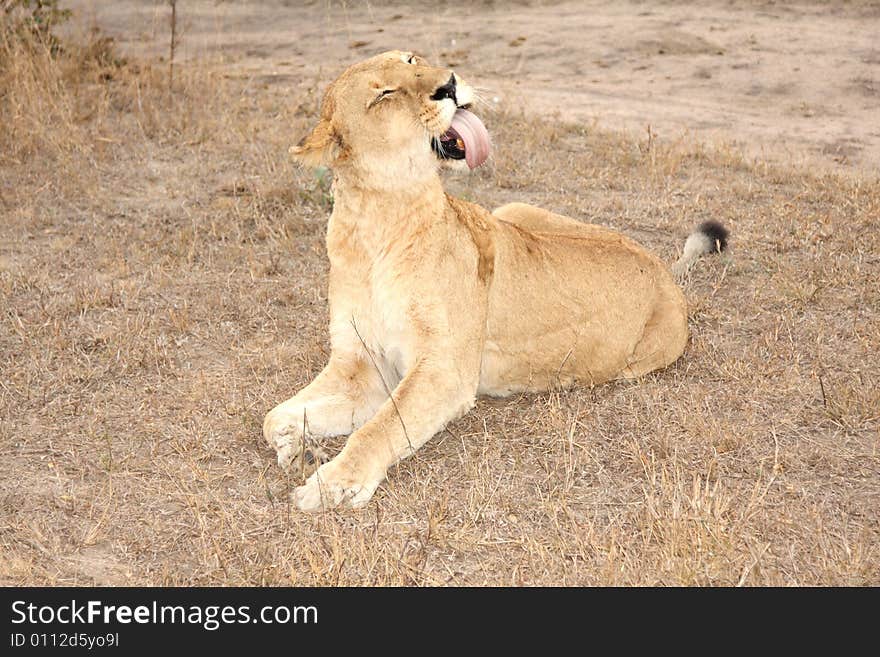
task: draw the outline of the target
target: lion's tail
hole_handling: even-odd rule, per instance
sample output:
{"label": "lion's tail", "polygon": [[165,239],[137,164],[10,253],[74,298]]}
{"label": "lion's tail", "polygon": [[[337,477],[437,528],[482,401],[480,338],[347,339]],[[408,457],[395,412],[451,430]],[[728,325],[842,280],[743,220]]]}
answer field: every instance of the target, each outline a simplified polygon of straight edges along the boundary
{"label": "lion's tail", "polygon": [[723,252],[727,247],[729,232],[721,223],[714,221],[708,221],[701,224],[694,232],[690,234],[685,242],[682,255],[672,266],[672,272],[678,278],[684,277],[694,264],[704,255]]}

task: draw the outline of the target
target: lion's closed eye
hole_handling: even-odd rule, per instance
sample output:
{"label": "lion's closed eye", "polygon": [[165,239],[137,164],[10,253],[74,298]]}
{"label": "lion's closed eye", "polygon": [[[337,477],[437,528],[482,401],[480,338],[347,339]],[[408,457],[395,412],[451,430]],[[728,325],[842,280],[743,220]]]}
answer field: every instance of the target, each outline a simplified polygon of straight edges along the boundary
{"label": "lion's closed eye", "polygon": [[378,103],[387,98],[398,90],[393,88],[387,88],[389,89],[384,89],[379,92],[368,105],[367,109],[370,109]]}

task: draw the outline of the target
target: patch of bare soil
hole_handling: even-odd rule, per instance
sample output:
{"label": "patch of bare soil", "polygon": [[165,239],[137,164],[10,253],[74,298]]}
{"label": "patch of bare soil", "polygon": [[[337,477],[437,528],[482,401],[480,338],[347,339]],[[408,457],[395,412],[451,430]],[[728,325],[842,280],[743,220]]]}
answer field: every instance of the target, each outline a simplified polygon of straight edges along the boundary
{"label": "patch of bare soil", "polygon": [[[752,1],[692,3],[686,2],[433,2],[429,3],[267,2],[227,3],[188,1],[180,6],[184,56],[220,55],[228,70],[251,76],[252,81],[285,84],[293,97],[302,96],[355,60],[387,49],[412,49],[455,68],[481,85],[487,97],[505,106],[570,121],[644,133],[648,129],[668,140],[686,134],[709,143],[729,142],[754,157],[825,168],[880,168],[880,7],[870,2],[845,3]],[[167,12],[160,3],[128,0],[109,3],[78,0],[69,4],[82,9],[133,53],[161,55],[167,46]]]}

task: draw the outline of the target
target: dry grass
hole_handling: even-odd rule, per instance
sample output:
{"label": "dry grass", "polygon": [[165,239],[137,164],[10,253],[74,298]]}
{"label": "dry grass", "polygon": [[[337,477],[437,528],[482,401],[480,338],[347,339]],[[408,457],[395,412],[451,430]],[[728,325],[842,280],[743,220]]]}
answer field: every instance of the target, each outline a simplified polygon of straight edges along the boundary
{"label": "dry grass", "polygon": [[167,66],[115,61],[108,44],[68,50],[59,58],[8,40],[0,45],[0,368],[0,581],[4,584],[869,584],[880,585],[880,368],[876,355],[880,345],[880,185],[875,178],[822,176],[745,162],[731,150],[607,133],[500,112],[485,115],[498,145],[492,164],[468,178],[449,180],[453,192],[490,206],[517,199],[621,229],[670,259],[693,224],[712,217],[733,230],[733,252],[699,267],[688,284],[693,339],[676,365],[641,381],[480,403],[392,473],[366,510],[311,516],[291,512],[286,496],[296,482],[278,470],[259,433],[263,412],[310,380],[327,358],[323,189],[310,173],[293,169],[286,150],[313,118],[317,94],[292,101],[285,88],[190,64],[176,67],[174,94],[168,94]]}

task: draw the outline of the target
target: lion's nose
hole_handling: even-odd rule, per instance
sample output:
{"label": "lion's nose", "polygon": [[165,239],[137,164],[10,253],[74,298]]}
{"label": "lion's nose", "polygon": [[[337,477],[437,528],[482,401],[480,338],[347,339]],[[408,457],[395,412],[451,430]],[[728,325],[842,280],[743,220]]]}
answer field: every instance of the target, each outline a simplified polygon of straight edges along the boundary
{"label": "lion's nose", "polygon": [[454,73],[453,73],[445,84],[437,88],[431,98],[433,100],[439,101],[450,97],[457,105],[456,90],[456,79]]}

